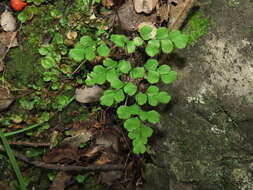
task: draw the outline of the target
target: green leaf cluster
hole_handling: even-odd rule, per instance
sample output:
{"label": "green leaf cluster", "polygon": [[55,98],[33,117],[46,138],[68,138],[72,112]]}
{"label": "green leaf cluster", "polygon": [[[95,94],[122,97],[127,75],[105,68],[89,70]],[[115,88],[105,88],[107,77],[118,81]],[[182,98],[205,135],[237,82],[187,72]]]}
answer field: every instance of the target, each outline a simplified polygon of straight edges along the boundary
{"label": "green leaf cluster", "polygon": [[[61,35],[62,34],[56,33],[53,40],[54,41],[54,45],[50,44],[51,45],[45,45],[40,48],[39,49],[39,53],[44,56],[41,60],[41,66],[46,70],[43,74],[43,80],[46,82],[51,82],[51,89],[54,90],[58,90],[61,86],[60,80],[61,74],[65,73],[67,69],[68,70],[71,70],[70,66],[68,66],[66,65],[61,68],[58,67],[57,63],[61,62],[62,56],[60,51],[59,53],[59,49],[58,47],[54,47],[60,45],[61,48],[64,47],[63,44],[63,39]],[[71,77],[71,75],[66,75],[69,77]]]}
{"label": "green leaf cluster", "polygon": [[73,59],[78,62],[80,62],[84,60],[85,59],[91,61],[96,57],[95,51],[96,49],[96,42],[89,36],[84,36],[82,37],[81,37],[80,41],[76,44],[74,48],[70,50],[69,55],[69,57]]}
{"label": "green leaf cluster", "polygon": [[176,72],[171,70],[171,68],[167,65],[163,65],[159,66],[159,62],[155,59],[148,59],[146,63],[145,62],[144,67],[136,67],[131,70],[130,74],[131,78],[136,79],[141,78],[145,78],[150,84],[154,84],[159,82],[159,80],[160,80],[166,84],[169,84],[175,80],[176,80],[177,76],[177,74]]}
{"label": "green leaf cluster", "polygon": [[188,36],[184,34],[183,34],[178,30],[174,30],[170,32],[168,30],[166,27],[160,27],[157,31],[155,36],[153,39],[151,34],[152,32],[152,27],[148,26],[145,26],[140,29],[140,34],[143,40],[148,40],[147,46],[145,48],[146,53],[151,57],[152,57],[160,53],[161,50],[164,53],[171,53],[174,48],[175,47],[181,49],[185,48],[187,44],[188,40]]}
{"label": "green leaf cluster", "polygon": [[143,44],[143,40],[139,37],[136,37],[132,40],[126,39],[128,38],[124,35],[120,34],[112,34],[110,38],[110,39],[114,44],[117,47],[123,47],[128,51],[126,52],[130,54],[135,52],[137,47],[142,45]]}
{"label": "green leaf cluster", "polygon": [[[188,36],[177,30],[169,32],[167,28],[162,27],[157,30],[155,37],[151,35],[153,29],[148,26],[144,26],[140,31],[140,35],[130,40],[125,35],[119,34],[111,34],[98,32],[92,37],[84,32],[80,39],[70,51],[60,50],[50,45],[44,46],[39,49],[39,53],[44,56],[41,62],[42,66],[47,70],[44,74],[44,81],[53,83],[52,89],[61,88],[56,84],[60,85],[58,80],[61,74],[65,74],[69,77],[74,77],[69,73],[72,73],[72,66],[87,61],[94,63],[95,58],[98,56],[102,57],[102,61],[93,66],[92,71],[88,73],[85,72],[85,84],[89,86],[100,85],[107,87],[100,99],[100,104],[104,106],[115,106],[117,110],[117,114],[118,118],[124,120],[124,128],[127,130],[129,138],[132,139],[133,152],[137,154],[145,153],[148,139],[153,133],[152,128],[148,126],[148,123],[155,124],[159,122],[160,118],[160,114],[154,110],[149,111],[147,110],[144,111],[141,107],[146,105],[153,106],[157,106],[161,103],[165,104],[171,101],[171,97],[166,91],[160,91],[156,84],[160,81],[166,84],[172,83],[177,77],[177,73],[171,70],[170,66],[164,64],[162,65],[154,58],[148,59],[145,64],[137,63],[131,63],[128,55],[122,59],[117,61],[111,58],[111,51],[110,47],[125,49],[126,55],[136,52],[138,47],[143,45],[148,56],[153,57],[161,52],[166,53],[171,53],[175,47],[181,49],[186,47],[188,40]],[[53,105],[54,109],[61,110],[63,105],[68,101],[68,97],[60,94]],[[67,62],[67,64],[57,64],[61,59],[62,51],[67,52],[72,62]],[[54,34],[53,43],[62,48],[63,42],[62,36],[58,33]],[[79,78],[75,78],[78,84],[83,84],[83,79],[79,74]],[[146,84],[145,88],[139,87],[140,81]],[[102,40],[102,35],[107,35],[106,40]],[[109,39],[113,43],[107,43]]]}
{"label": "green leaf cluster", "polygon": [[149,87],[145,93],[139,92],[140,93],[136,94],[135,99],[137,103],[137,104],[142,105],[146,104],[148,101],[148,104],[152,106],[156,106],[160,103],[168,103],[171,99],[171,97],[167,92],[163,91],[159,91],[159,88],[157,86],[153,86],[153,85]]}
{"label": "green leaf cluster", "polygon": [[158,82],[159,82],[160,78],[165,84],[168,84],[172,82],[176,79],[177,75],[177,73],[176,72],[171,70],[171,68],[167,65],[162,65],[158,67],[158,61],[154,59],[149,59],[144,65],[145,70],[146,68],[146,73],[145,78],[150,84],[154,84]]}
{"label": "green leaf cluster", "polygon": [[90,86],[97,84],[101,85],[105,83],[106,81],[110,83],[111,87],[115,89],[119,89],[123,88],[125,84],[124,82],[120,80],[119,76],[123,73],[127,74],[131,69],[132,67],[130,62],[125,60],[122,60],[118,62],[111,59],[112,58],[108,58],[103,61],[103,65],[98,65],[94,66],[93,71],[87,75],[86,84]]}
{"label": "green leaf cluster", "polygon": [[138,105],[134,104],[135,105],[127,106],[122,106],[118,107],[117,112],[119,118],[125,120],[124,124],[124,128],[128,131],[128,134],[129,138],[133,140],[133,152],[137,154],[145,153],[146,149],[146,145],[148,141],[148,138],[152,135],[153,131],[152,128],[151,128],[144,124],[145,120],[153,124],[158,123],[160,119],[160,114],[156,111],[155,110],[144,112]]}
{"label": "green leaf cluster", "polygon": [[[77,62],[80,62],[84,60],[92,61],[95,59],[96,55],[98,55],[104,57],[108,57],[110,54],[110,49],[104,41],[98,38],[96,41],[91,38],[91,37],[86,35],[86,36],[81,37],[79,42],[76,44],[74,48],[70,50],[69,55],[69,57]],[[97,54],[96,53],[97,51]]]}

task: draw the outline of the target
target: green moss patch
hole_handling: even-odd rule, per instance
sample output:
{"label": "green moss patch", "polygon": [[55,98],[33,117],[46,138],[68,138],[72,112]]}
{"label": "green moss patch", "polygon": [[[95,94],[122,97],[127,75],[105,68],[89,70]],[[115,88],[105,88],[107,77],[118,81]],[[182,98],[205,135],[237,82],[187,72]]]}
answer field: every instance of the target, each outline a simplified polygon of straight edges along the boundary
{"label": "green moss patch", "polygon": [[203,13],[201,11],[197,11],[199,12],[194,13],[189,19],[183,31],[184,33],[189,35],[189,42],[192,44],[196,42],[200,37],[206,34],[207,34],[209,26],[209,21],[208,19],[204,17]]}

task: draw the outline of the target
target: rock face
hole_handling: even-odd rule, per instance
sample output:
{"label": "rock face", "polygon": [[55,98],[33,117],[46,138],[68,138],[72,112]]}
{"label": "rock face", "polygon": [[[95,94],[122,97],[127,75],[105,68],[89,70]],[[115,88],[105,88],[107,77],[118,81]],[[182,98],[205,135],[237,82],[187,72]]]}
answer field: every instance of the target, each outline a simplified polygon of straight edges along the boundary
{"label": "rock face", "polygon": [[237,189],[242,190],[253,190],[253,82],[253,1],[247,0],[243,1],[235,0],[222,1],[218,0],[211,0],[207,1],[200,1],[200,7],[210,22],[210,28],[208,34],[204,36],[195,44],[182,51],[176,53],[169,58],[168,62],[178,73],[178,80],[171,86],[164,86],[174,98],[172,104],[161,108],[162,118],[161,122],[156,128],[157,132],[151,143],[151,156],[154,163],[147,165],[145,177],[147,183],[145,189],[150,190],[158,189],[163,190],[229,190]]}

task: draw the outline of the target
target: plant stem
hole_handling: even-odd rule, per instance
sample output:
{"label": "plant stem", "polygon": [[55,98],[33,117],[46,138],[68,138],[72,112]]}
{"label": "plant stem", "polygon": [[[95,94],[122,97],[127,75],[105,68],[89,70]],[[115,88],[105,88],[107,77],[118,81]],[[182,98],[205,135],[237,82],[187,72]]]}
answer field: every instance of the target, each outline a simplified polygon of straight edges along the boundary
{"label": "plant stem", "polygon": [[20,169],[14,155],[10,146],[7,139],[2,131],[0,131],[0,137],[2,141],[4,147],[8,156],[15,173],[17,177],[20,184],[20,189],[23,190],[27,190],[25,183],[25,181],[22,176]]}
{"label": "plant stem", "polygon": [[[2,134],[6,137],[12,136],[17,134],[22,133],[26,131],[28,131],[35,128],[40,126],[44,124],[44,123],[48,121],[43,121],[43,122],[36,124],[30,126],[16,131],[6,133]],[[75,98],[75,96],[72,96],[69,101],[65,104],[63,108],[67,107]]]}

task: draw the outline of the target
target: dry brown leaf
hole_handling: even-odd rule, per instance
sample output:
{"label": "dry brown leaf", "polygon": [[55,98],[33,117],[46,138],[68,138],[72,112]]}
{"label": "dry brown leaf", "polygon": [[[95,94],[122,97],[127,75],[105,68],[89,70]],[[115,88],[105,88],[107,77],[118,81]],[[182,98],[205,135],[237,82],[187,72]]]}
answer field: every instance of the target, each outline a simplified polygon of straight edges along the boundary
{"label": "dry brown leaf", "polygon": [[5,109],[9,107],[12,102],[13,102],[14,98],[7,87],[1,86],[0,87],[0,111]]}
{"label": "dry brown leaf", "polygon": [[67,145],[72,147],[76,149],[81,145],[79,144],[85,143],[89,141],[91,139],[92,135],[88,130],[80,130],[79,134],[73,135],[75,136],[68,137],[63,140],[61,144],[63,145]]}
{"label": "dry brown leaf", "polygon": [[109,153],[103,153],[100,157],[100,158],[93,163],[96,165],[103,165],[108,164],[114,161],[115,160],[114,156],[113,156]]}
{"label": "dry brown leaf", "polygon": [[55,145],[56,147],[57,142],[57,138],[59,134],[59,132],[55,130],[51,133],[50,142],[50,149],[52,149]]}
{"label": "dry brown leaf", "polygon": [[135,10],[137,13],[141,13],[143,12],[147,14],[151,13],[155,8],[158,2],[158,0],[135,0],[133,1]]}
{"label": "dry brown leaf", "polygon": [[2,60],[0,60],[0,71],[1,73],[4,69],[4,61]]}
{"label": "dry brown leaf", "polygon": [[3,190],[10,190],[10,188],[8,184],[8,182],[2,181],[0,181],[0,189]]}
{"label": "dry brown leaf", "polygon": [[164,3],[160,5],[159,6],[157,9],[157,17],[159,18],[158,22],[159,20],[159,23],[163,23],[164,21],[168,21],[169,17],[170,5],[168,3]]}
{"label": "dry brown leaf", "polygon": [[76,149],[72,148],[74,147],[66,146],[60,146],[56,148],[55,148],[50,152],[46,153],[43,157],[43,161],[47,163],[66,163],[70,161],[78,161],[80,156]]}
{"label": "dry brown leaf", "polygon": [[50,185],[50,190],[64,190],[66,186],[66,183],[67,185],[70,181],[72,177],[71,175],[61,171],[61,172],[58,173],[54,179],[54,180],[51,186]]}
{"label": "dry brown leaf", "polygon": [[108,185],[111,185],[115,180],[120,179],[123,173],[122,171],[110,171],[106,172],[101,172],[100,175],[101,182]]}
{"label": "dry brown leaf", "polygon": [[97,86],[92,86],[94,87],[87,87],[76,89],[75,96],[76,94],[76,101],[80,102],[81,103],[90,103],[99,101],[100,98],[103,94],[104,90],[101,88]]}
{"label": "dry brown leaf", "polygon": [[89,148],[82,153],[81,152],[81,157],[93,158],[94,157],[104,149],[102,146],[97,145],[95,146],[89,147]]}
{"label": "dry brown leaf", "polygon": [[66,33],[66,35],[67,39],[71,40],[75,40],[77,38],[78,34],[76,31],[70,31]]}
{"label": "dry brown leaf", "polygon": [[9,47],[9,48],[18,46],[17,37],[16,39],[17,32],[1,32],[0,35],[0,43],[1,43],[7,47]]}
{"label": "dry brown leaf", "polygon": [[97,137],[96,142],[97,145],[101,145],[105,147],[105,148],[109,148],[111,147],[115,152],[119,152],[119,136],[115,133],[111,132],[107,132],[103,134],[102,135]]}
{"label": "dry brown leaf", "polygon": [[169,30],[178,29],[180,28],[187,16],[189,12],[193,6],[195,2],[195,0],[169,0],[170,6],[170,11],[168,28]]}
{"label": "dry brown leaf", "polygon": [[107,8],[111,8],[115,5],[114,4],[113,0],[102,0],[102,5],[106,7]]}

